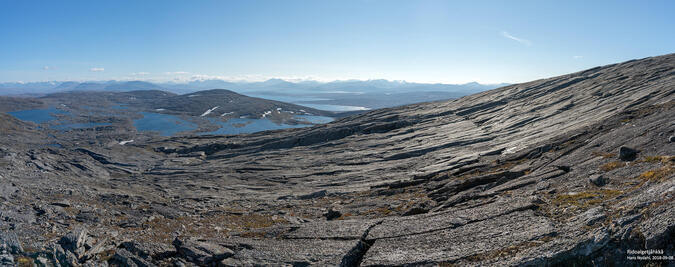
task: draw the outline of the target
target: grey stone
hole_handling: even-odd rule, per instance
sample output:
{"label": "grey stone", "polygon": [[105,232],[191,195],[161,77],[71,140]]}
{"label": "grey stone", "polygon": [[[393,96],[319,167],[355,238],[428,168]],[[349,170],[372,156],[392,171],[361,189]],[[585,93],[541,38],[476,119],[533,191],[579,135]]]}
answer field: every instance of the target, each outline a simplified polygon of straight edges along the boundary
{"label": "grey stone", "polygon": [[71,266],[78,266],[80,262],[79,261],[78,257],[72,252],[69,250],[65,250],[65,261],[60,261],[63,263],[65,263]]}
{"label": "grey stone", "polygon": [[14,258],[7,247],[6,244],[0,244],[0,266],[3,267],[11,267],[15,266],[14,262]]}
{"label": "grey stone", "polygon": [[607,217],[605,213],[604,212],[602,207],[594,207],[579,215],[578,219],[582,221],[582,223],[588,226],[595,224],[595,223],[604,219]]}
{"label": "grey stone", "polygon": [[314,193],[299,196],[298,199],[302,199],[304,200],[308,199],[319,198],[323,197],[327,195],[327,190],[320,190],[322,191],[312,192]]}
{"label": "grey stone", "polygon": [[142,243],[134,241],[126,241],[128,242],[123,242],[120,246],[144,259],[149,260],[157,260],[175,256],[176,252],[175,247],[169,244],[161,243],[152,243],[146,242]]}
{"label": "grey stone", "polygon": [[359,240],[351,240],[329,239],[324,240],[316,239],[268,239],[262,240],[238,238],[231,238],[221,241],[225,246],[236,248],[236,252],[228,262],[234,263],[238,266],[284,266],[288,265],[305,266],[338,266],[344,257],[352,248],[358,244]]}
{"label": "grey stone", "polygon": [[41,267],[49,266],[53,266],[51,262],[46,258],[41,256],[37,256],[35,260],[38,266]]}
{"label": "grey stone", "polygon": [[18,238],[15,232],[0,232],[0,245],[2,245],[7,249],[8,253],[15,254],[21,254],[24,252],[21,243]]}
{"label": "grey stone", "polygon": [[66,199],[64,199],[50,203],[52,205],[62,207],[69,207],[71,206],[71,202],[70,201]]}
{"label": "grey stone", "polygon": [[588,181],[595,185],[600,187],[604,186],[607,182],[607,180],[604,176],[598,174],[592,175],[591,176]]}
{"label": "grey stone", "polygon": [[82,211],[76,215],[75,219],[80,222],[96,223],[100,222],[100,220],[99,215],[92,211]]}
{"label": "grey stone", "polygon": [[233,256],[234,252],[228,248],[212,243],[180,239],[178,237],[174,239],[173,244],[176,248],[176,250],[180,256],[191,262],[193,262],[199,265],[205,265],[217,262],[221,260]]}
{"label": "grey stone", "polygon": [[64,250],[67,250],[73,252],[77,251],[79,248],[83,247],[88,236],[87,235],[88,232],[86,228],[77,228],[64,236],[60,239],[58,243],[62,246]]}
{"label": "grey stone", "polygon": [[121,266],[138,267],[148,267],[157,266],[153,264],[152,264],[124,249],[118,249],[113,257],[113,260],[117,263],[123,265]]}
{"label": "grey stone", "polygon": [[[376,240],[364,256],[361,266],[382,265],[419,265],[431,262],[440,262],[458,260],[473,255],[488,252],[496,248],[503,248],[509,244],[523,242],[554,233],[555,229],[550,221],[544,217],[534,215],[532,211],[513,213],[456,227],[449,226],[436,231],[411,235],[404,235],[380,240]],[[400,248],[405,248],[405,253],[400,252]]]}

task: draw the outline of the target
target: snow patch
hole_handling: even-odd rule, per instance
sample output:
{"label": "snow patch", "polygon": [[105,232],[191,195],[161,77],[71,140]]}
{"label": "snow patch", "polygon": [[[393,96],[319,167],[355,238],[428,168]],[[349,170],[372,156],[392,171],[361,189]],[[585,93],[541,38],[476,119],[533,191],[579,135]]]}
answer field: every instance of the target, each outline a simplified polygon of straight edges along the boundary
{"label": "snow patch", "polygon": [[219,108],[219,106],[215,106],[217,107],[214,107],[206,111],[201,115],[199,116],[202,117],[209,115],[212,112],[218,108]]}
{"label": "snow patch", "polygon": [[161,108],[157,109],[154,110],[156,111],[165,111],[165,109]]}
{"label": "snow patch", "polygon": [[271,114],[273,112],[271,111],[266,111],[262,116],[262,118],[265,118],[266,116]]}
{"label": "snow patch", "polygon": [[134,142],[133,138],[132,140],[121,141],[120,140],[119,145],[125,145],[129,143]]}
{"label": "snow patch", "polygon": [[226,112],[222,114],[221,117],[224,116],[229,115],[235,113],[233,112]]}

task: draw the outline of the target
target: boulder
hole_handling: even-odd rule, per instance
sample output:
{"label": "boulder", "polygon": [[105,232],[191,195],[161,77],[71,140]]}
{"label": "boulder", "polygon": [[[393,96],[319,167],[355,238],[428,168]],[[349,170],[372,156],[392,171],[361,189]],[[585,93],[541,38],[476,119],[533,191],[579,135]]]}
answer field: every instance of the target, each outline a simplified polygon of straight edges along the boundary
{"label": "boulder", "polygon": [[99,215],[92,211],[82,211],[75,217],[76,221],[81,222],[92,223],[96,223],[100,222]]}
{"label": "boulder", "polygon": [[157,260],[174,256],[176,253],[174,247],[169,244],[163,243],[142,243],[134,241],[123,242],[120,246],[138,256],[144,259],[149,261],[153,260]]}
{"label": "boulder", "polygon": [[635,159],[638,152],[637,150],[625,146],[621,146],[619,149],[619,159],[621,159],[623,161],[631,161]]}
{"label": "boulder", "polygon": [[87,237],[87,232],[86,228],[79,228],[70,232],[61,238],[58,242],[64,250],[68,250],[72,252],[76,251],[83,246],[86,241]]}
{"label": "boulder", "polygon": [[62,207],[69,207],[71,206],[71,202],[69,200],[65,199],[61,200],[50,203],[52,205]]}
{"label": "boulder", "polygon": [[600,187],[605,185],[607,182],[606,178],[605,178],[601,175],[597,174],[595,175],[591,175],[589,179],[589,182],[595,185]]}
{"label": "boulder", "polygon": [[49,261],[47,258],[41,256],[37,256],[35,260],[36,261],[38,266],[53,266]]}
{"label": "boulder", "polygon": [[338,218],[342,216],[342,213],[339,211],[335,210],[332,208],[331,208],[324,214],[324,218],[325,216],[327,220],[333,220]]}
{"label": "boulder", "polygon": [[420,214],[427,213],[435,206],[435,202],[433,201],[426,201],[418,203],[417,203],[403,213],[402,216],[408,216]]}
{"label": "boulder", "polygon": [[305,200],[310,199],[319,198],[323,197],[327,195],[327,190],[322,190],[320,191],[314,192],[309,194],[298,196],[298,199]]}
{"label": "boulder", "polygon": [[121,266],[136,267],[150,267],[155,265],[139,257],[124,249],[118,249],[113,257],[113,261]]}
{"label": "boulder", "polygon": [[179,255],[189,261],[199,265],[207,265],[221,261],[234,255],[233,251],[225,247],[212,243],[189,240],[183,240],[177,237],[172,241]]}

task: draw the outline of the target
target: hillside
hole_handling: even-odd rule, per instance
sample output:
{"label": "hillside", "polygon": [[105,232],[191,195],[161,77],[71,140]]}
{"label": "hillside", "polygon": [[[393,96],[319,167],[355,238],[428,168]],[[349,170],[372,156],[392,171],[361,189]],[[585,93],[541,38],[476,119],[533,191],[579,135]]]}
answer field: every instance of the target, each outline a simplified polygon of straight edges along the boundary
{"label": "hillside", "polygon": [[[0,225],[9,255],[80,264],[100,262],[131,266],[178,265],[195,266],[307,265],[326,266],[416,266],[457,265],[461,266],[562,265],[585,264],[631,266],[645,263],[627,260],[627,250],[662,249],[665,255],[675,254],[675,124],[675,53],[599,67],[562,76],[511,85],[454,100],[424,103],[367,112],[313,127],[235,136],[204,136],[158,139],[132,145],[93,148],[78,144],[62,148],[1,148],[18,156],[0,158],[0,178],[4,201],[0,209],[7,222]],[[200,107],[221,105],[204,96]]]}
{"label": "hillside", "polygon": [[265,99],[245,96],[228,90],[220,89],[214,89],[212,90],[200,91],[188,94],[156,99],[149,103],[153,109],[160,109],[166,112],[187,114],[195,116],[200,116],[209,110],[214,109],[204,116],[221,116],[223,115],[260,117],[283,112],[291,112],[295,114],[332,115],[335,113],[322,111],[298,105]]}
{"label": "hillside", "polygon": [[5,97],[0,96],[0,112],[7,112],[15,110],[19,110],[32,109],[45,106],[43,105],[45,104],[38,100],[31,98],[6,97]]}

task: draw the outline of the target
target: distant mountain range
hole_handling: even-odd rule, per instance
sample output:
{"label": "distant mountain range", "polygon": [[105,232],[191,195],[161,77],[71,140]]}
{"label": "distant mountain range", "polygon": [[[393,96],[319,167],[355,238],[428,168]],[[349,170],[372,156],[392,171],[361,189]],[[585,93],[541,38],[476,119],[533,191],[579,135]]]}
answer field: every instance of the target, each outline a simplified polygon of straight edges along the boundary
{"label": "distant mountain range", "polygon": [[202,80],[183,83],[154,83],[142,81],[98,81],[76,82],[71,81],[59,82],[38,82],[22,83],[18,82],[8,83],[0,83],[0,95],[42,95],[52,93],[71,91],[105,91],[120,92],[142,90],[164,90],[180,94],[189,93],[202,90],[219,88],[226,89],[242,93],[252,93],[286,95],[326,93],[394,93],[417,92],[423,91],[428,92],[445,92],[460,93],[464,95],[496,88],[508,84],[481,84],[477,83],[457,84],[430,84],[383,80],[369,80],[365,81],[353,80],[326,82],[309,81],[291,82],[280,79],[272,79],[261,82],[233,82],[213,79],[215,80]]}

